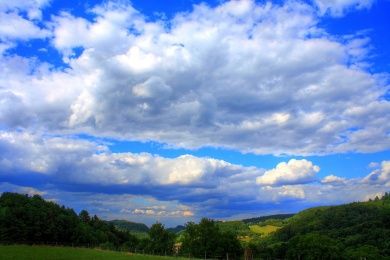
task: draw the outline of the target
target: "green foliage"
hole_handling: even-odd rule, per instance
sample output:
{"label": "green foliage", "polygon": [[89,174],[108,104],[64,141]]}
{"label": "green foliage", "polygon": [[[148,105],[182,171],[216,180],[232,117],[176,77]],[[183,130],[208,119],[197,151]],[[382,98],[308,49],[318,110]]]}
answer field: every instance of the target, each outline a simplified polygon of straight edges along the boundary
{"label": "green foliage", "polygon": [[217,224],[219,228],[222,232],[229,232],[237,234],[239,236],[241,236],[249,234],[250,230],[248,226],[248,225],[241,221],[228,221],[224,222],[217,222]]}
{"label": "green foliage", "polygon": [[[287,224],[267,238],[256,244],[252,245],[256,252],[262,252],[262,257],[269,258],[311,259],[381,259],[390,256],[390,198],[388,193],[383,198],[368,202],[353,203],[345,205],[330,207],[319,207],[306,210],[299,213],[287,220]],[[278,253],[275,250],[275,245],[283,245]],[[283,254],[283,247],[286,249]]]}
{"label": "green foliage", "polygon": [[92,220],[91,219],[88,212],[86,210],[82,210],[79,214],[79,219],[84,223],[88,223]]}
{"label": "green foliage", "polygon": [[306,259],[310,260],[323,259],[340,259],[341,251],[336,241],[324,235],[320,235],[315,233],[308,233],[310,234],[300,235],[296,236],[288,242],[287,257],[290,259]]}
{"label": "green foliage", "polygon": [[201,258],[205,257],[210,258],[225,258],[225,254],[229,254],[231,258],[238,257],[241,253],[241,246],[236,234],[229,231],[221,231],[218,225],[212,219],[203,218],[198,225],[192,222],[187,223],[186,228],[183,234],[181,253],[184,255],[189,255]]}
{"label": "green foliage", "polygon": [[346,250],[345,255],[347,259],[358,259],[375,260],[384,259],[383,255],[382,257],[378,248],[370,245],[365,245],[363,246],[352,248],[350,248]]}
{"label": "green foliage", "polygon": [[156,224],[153,224],[149,231],[149,237],[150,241],[149,244],[150,250],[152,250],[153,254],[164,255],[168,254],[172,254],[175,239],[175,235],[172,233],[166,230],[163,224],[159,223],[154,223]]}
{"label": "green foliage", "polygon": [[118,230],[112,225],[107,224],[96,216],[90,217],[88,212],[84,210],[78,215],[72,210],[51,202],[46,201],[37,195],[31,197],[14,193],[3,193],[0,198],[0,242],[5,243],[48,244],[46,243],[64,245],[87,246],[110,245],[110,249],[118,249],[123,243],[131,243],[135,246],[138,242],[136,238],[127,232],[123,232]]}

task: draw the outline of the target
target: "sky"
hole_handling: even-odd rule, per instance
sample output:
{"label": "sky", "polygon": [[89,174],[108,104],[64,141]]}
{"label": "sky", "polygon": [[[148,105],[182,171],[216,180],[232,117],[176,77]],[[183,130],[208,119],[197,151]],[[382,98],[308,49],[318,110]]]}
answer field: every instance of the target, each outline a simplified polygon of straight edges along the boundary
{"label": "sky", "polygon": [[281,213],[294,213],[310,207],[367,200],[390,190],[390,32],[390,0],[227,1],[141,0],[68,1],[52,0],[0,0],[0,192],[8,191],[29,194],[39,194],[46,199],[74,208],[77,212],[84,209],[105,219],[121,219],[152,224],[158,221],[169,227],[206,217],[222,220],[239,219]]}

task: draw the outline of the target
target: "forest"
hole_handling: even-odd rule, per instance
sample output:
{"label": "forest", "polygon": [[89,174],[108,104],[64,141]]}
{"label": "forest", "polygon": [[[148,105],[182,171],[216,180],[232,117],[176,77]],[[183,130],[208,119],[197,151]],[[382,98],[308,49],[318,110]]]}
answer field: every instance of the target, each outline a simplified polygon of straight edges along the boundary
{"label": "forest", "polygon": [[[162,223],[155,223],[149,228],[142,224],[134,225],[124,221],[103,221],[97,215],[92,216],[84,209],[78,215],[74,210],[43,199],[40,195],[31,196],[6,192],[0,196],[0,244],[40,244],[85,247],[134,252],[157,255],[179,255],[189,257],[221,259],[239,259],[244,257],[256,259],[390,259],[390,194],[386,193],[383,197],[365,202],[358,202],[337,206],[311,208],[294,215],[280,215],[243,220],[223,222],[205,218],[201,219],[199,223],[189,222],[181,229],[167,229]],[[145,236],[139,236],[139,232],[144,232]]]}

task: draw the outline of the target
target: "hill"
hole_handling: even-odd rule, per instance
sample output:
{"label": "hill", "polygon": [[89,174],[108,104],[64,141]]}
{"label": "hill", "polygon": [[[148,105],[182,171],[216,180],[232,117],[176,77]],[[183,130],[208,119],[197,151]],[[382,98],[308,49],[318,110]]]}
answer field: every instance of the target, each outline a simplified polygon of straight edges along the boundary
{"label": "hill", "polygon": [[362,202],[358,202],[337,206],[311,208],[301,212],[288,219],[286,224],[270,236],[253,246],[254,250],[260,257],[299,259],[390,259],[390,195],[386,193],[381,199],[378,198],[374,201]]}
{"label": "hill", "polygon": [[112,224],[117,228],[120,230],[132,232],[142,232],[147,233],[149,230],[148,226],[142,223],[131,222],[126,220],[110,220],[112,221],[107,221],[107,223]]}
{"label": "hill", "polygon": [[181,225],[179,225],[173,228],[168,228],[167,230],[171,232],[176,234],[179,233],[185,229],[185,226]]}
{"label": "hill", "polygon": [[293,214],[278,214],[274,215],[271,215],[258,217],[246,219],[244,219],[241,221],[247,224],[254,224],[265,221],[270,219],[281,220],[289,218],[295,215]]}

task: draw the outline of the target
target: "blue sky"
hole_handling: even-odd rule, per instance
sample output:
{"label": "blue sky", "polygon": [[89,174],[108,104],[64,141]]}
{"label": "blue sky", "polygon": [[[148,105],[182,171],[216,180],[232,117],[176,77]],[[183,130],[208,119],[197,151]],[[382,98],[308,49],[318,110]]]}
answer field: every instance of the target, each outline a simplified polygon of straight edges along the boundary
{"label": "blue sky", "polygon": [[149,224],[159,221],[171,226],[206,216],[218,219],[233,219],[278,213],[292,213],[312,206],[337,204],[366,199],[390,190],[390,93],[389,89],[390,51],[389,17],[390,0],[237,1],[70,1],[48,0],[12,1],[4,0],[0,4],[0,192],[13,191],[31,194],[39,193],[46,198],[79,210],[85,209],[106,219],[120,218]]}

